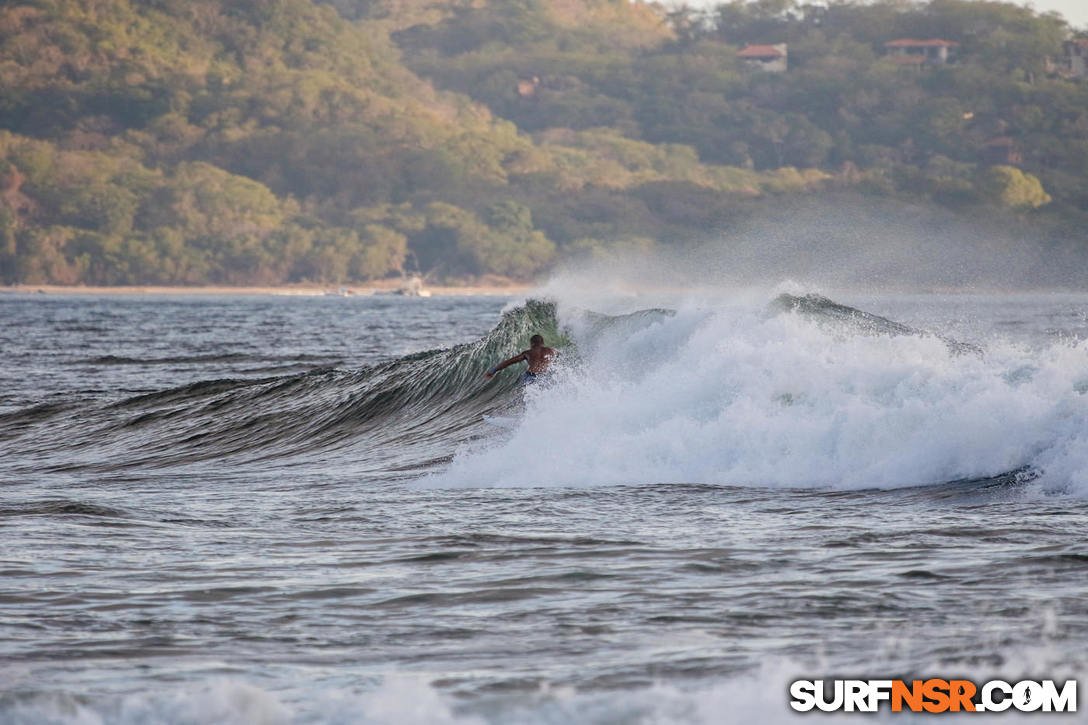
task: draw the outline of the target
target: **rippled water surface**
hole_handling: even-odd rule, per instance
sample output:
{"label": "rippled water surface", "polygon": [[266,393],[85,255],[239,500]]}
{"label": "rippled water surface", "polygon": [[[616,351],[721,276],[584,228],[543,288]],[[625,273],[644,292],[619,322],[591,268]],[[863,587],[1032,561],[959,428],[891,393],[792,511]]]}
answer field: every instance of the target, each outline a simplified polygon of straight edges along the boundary
{"label": "rippled water surface", "polygon": [[[1088,357],[1088,296],[842,298],[685,299],[616,301],[606,317],[579,308],[497,298],[60,297],[0,296],[0,723],[81,722],[607,723],[772,722],[790,719],[786,684],[796,677],[1082,677],[1088,668]],[[487,384],[480,374],[539,330],[564,351],[551,383],[523,392],[512,371]],[[486,424],[484,414],[515,419],[513,431]]]}

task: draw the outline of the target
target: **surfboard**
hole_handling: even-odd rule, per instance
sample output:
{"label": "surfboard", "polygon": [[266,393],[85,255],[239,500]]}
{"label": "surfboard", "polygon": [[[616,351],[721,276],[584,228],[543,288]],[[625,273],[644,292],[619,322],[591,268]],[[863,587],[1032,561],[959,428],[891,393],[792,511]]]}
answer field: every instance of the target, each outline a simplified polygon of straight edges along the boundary
{"label": "surfboard", "polygon": [[493,426],[508,430],[512,430],[516,429],[521,420],[511,417],[494,416],[484,415],[483,417],[483,421]]}

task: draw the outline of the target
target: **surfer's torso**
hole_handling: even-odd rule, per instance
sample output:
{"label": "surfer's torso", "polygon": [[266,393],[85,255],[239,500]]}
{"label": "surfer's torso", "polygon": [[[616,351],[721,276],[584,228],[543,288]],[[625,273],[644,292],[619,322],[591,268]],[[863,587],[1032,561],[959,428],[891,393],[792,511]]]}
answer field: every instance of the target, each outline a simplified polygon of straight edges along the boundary
{"label": "surfer's torso", "polygon": [[535,334],[531,340],[532,346],[527,350],[493,367],[486,373],[486,377],[490,379],[498,372],[513,364],[524,362],[528,363],[528,370],[524,374],[523,381],[529,382],[537,376],[545,373],[553,359],[558,355],[558,351],[552,348],[544,346],[542,336]]}
{"label": "surfer's torso", "polygon": [[556,355],[556,351],[552,348],[540,345],[529,349],[522,353],[523,358],[528,364],[528,369],[526,375],[536,376],[547,372],[549,366]]}

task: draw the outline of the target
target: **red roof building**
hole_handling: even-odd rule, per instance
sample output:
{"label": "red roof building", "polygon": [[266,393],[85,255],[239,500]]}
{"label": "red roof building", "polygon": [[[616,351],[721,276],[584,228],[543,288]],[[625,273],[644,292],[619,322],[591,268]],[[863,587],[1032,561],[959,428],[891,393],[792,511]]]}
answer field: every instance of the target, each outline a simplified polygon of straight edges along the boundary
{"label": "red roof building", "polygon": [[738,52],[736,56],[744,58],[778,58],[785,54],[773,45],[748,45]]}
{"label": "red roof building", "polygon": [[769,72],[786,72],[788,63],[788,46],[784,43],[771,45],[747,45],[735,54],[750,67],[756,67]]}

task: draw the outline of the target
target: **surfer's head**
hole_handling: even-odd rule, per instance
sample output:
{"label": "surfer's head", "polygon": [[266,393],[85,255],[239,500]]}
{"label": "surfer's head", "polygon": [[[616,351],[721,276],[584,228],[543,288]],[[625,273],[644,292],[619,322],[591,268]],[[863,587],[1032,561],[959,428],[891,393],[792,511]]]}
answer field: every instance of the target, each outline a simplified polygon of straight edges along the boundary
{"label": "surfer's head", "polygon": [[530,342],[532,346],[544,345],[544,341],[543,337],[539,334],[535,334],[530,338]]}

